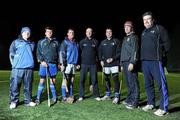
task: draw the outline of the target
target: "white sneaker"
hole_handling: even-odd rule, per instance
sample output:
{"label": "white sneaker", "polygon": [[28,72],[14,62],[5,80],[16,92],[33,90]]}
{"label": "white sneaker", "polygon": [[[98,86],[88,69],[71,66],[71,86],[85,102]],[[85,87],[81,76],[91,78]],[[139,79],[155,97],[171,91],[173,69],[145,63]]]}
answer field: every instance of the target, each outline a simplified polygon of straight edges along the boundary
{"label": "white sneaker", "polygon": [[116,96],[112,102],[114,104],[118,104],[119,102],[119,98],[117,97]]}
{"label": "white sneaker", "polygon": [[100,97],[96,97],[95,100],[100,101],[101,101],[101,98]]}
{"label": "white sneaker", "polygon": [[136,106],[128,104],[126,106],[127,109],[132,109],[139,108],[139,106]]}
{"label": "white sneaker", "polygon": [[11,102],[10,107],[10,109],[15,109],[17,105],[15,104],[17,103]]}
{"label": "white sneaker", "polygon": [[158,116],[163,116],[167,114],[168,114],[168,112],[160,109],[157,110],[153,113]]}
{"label": "white sneaker", "polygon": [[111,99],[110,96],[105,95],[102,99],[101,97],[101,100],[110,100]]}
{"label": "white sneaker", "polygon": [[128,103],[125,101],[122,102],[123,105],[127,105]]}
{"label": "white sneaker", "polygon": [[32,102],[28,102],[30,103],[26,104],[26,106],[31,106],[32,107],[36,106],[36,103]]}
{"label": "white sneaker", "polygon": [[77,100],[79,101],[83,101],[83,97],[81,97]]}
{"label": "white sneaker", "polygon": [[147,105],[143,107],[142,110],[147,111],[155,109],[154,108],[154,106],[152,105]]}
{"label": "white sneaker", "polygon": [[127,104],[126,103],[126,108],[129,109],[133,109],[135,107],[133,105]]}

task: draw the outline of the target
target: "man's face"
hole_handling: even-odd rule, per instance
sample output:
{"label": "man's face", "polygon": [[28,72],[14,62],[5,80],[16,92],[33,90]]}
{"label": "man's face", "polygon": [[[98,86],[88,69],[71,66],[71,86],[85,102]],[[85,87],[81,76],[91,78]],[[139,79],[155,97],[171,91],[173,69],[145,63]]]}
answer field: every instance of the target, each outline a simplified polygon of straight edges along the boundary
{"label": "man's face", "polygon": [[45,34],[45,35],[47,38],[51,38],[53,34],[52,30],[48,29],[46,29]]}
{"label": "man's face", "polygon": [[154,21],[151,15],[146,15],[143,17],[143,21],[145,28],[149,28],[153,26],[154,22]]}
{"label": "man's face", "polygon": [[68,35],[68,39],[72,40],[74,37],[74,31],[70,29],[69,31],[68,29],[67,37]]}
{"label": "man's face", "polygon": [[110,29],[106,29],[106,35],[107,39],[111,39],[112,37],[112,30]]}
{"label": "man's face", "polygon": [[26,31],[22,33],[22,38],[26,40],[30,37],[30,32]]}
{"label": "man's face", "polygon": [[89,38],[93,37],[92,36],[92,29],[91,28],[87,28],[86,31],[86,36]]}
{"label": "man's face", "polygon": [[125,25],[124,28],[126,34],[128,34],[132,32],[133,28],[131,26]]}

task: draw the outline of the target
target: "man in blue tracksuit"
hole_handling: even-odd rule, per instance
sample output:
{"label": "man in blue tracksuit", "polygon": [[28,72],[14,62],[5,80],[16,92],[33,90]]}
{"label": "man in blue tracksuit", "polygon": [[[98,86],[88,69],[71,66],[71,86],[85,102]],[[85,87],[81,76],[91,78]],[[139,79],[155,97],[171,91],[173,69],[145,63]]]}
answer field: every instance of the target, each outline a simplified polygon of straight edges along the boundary
{"label": "man in blue tracksuit", "polygon": [[10,60],[12,67],[11,75],[10,80],[10,109],[12,109],[16,108],[19,102],[20,87],[22,82],[24,83],[24,103],[28,106],[33,106],[37,105],[33,102],[32,101],[31,96],[32,98],[32,87],[33,73],[34,63],[33,54],[35,43],[29,40],[29,39],[31,32],[29,27],[23,27],[21,31],[21,35],[17,39],[12,42],[10,47],[9,50],[9,54]]}
{"label": "man in blue tracksuit", "polygon": [[85,38],[80,41],[81,57],[81,63],[80,80],[80,86],[79,99],[77,100],[81,101],[83,100],[85,95],[84,94],[84,90],[86,75],[89,69],[90,75],[91,82],[93,86],[93,93],[95,97],[96,100],[99,101],[101,100],[100,97],[98,86],[97,75],[97,70],[96,65],[98,53],[98,41],[94,38],[93,37],[93,32],[92,28],[87,28],[86,31],[86,38]]}
{"label": "man in blue tracksuit", "polygon": [[161,116],[165,115],[168,111],[168,91],[165,74],[164,75],[163,62],[161,61],[165,60],[163,58],[165,57],[170,48],[170,44],[168,34],[165,28],[160,25],[154,24],[154,21],[153,16],[151,12],[145,12],[142,17],[145,28],[141,36],[141,53],[142,69],[144,76],[145,82],[145,86],[147,97],[147,105],[141,109],[145,110],[143,111],[147,111],[153,109],[155,106],[155,98],[154,81],[152,80],[156,80],[157,81],[160,98],[160,104],[159,109],[154,112],[155,115]]}
{"label": "man in blue tracksuit", "polygon": [[[44,86],[45,80],[47,75],[50,77],[50,88],[52,93],[53,99],[53,104],[55,104],[56,103],[58,98],[57,98],[55,86],[56,77],[57,71],[58,73],[57,65],[59,62],[60,46],[59,41],[55,38],[51,37],[53,36],[53,28],[49,27],[46,27],[45,30],[45,38],[38,41],[37,52],[37,59],[40,64],[39,73],[40,77],[40,81],[38,86],[37,97],[35,102],[38,104],[40,103],[40,99],[42,92],[44,88]],[[45,73],[49,73],[47,74]]]}
{"label": "man in blue tracksuit", "polygon": [[[62,42],[61,45],[61,51],[60,49],[61,55],[61,70],[63,74],[64,79],[63,79],[61,88],[62,94],[62,102],[67,102],[72,103],[74,102],[73,89],[73,82],[75,77],[75,73],[76,67],[78,70],[80,66],[76,64],[78,64],[78,52],[79,46],[75,40],[74,37],[74,30],[72,29],[68,29],[67,36]],[[67,92],[68,94],[65,93]]]}
{"label": "man in blue tracksuit", "polygon": [[130,109],[137,108],[139,103],[139,87],[137,65],[138,55],[138,38],[136,34],[135,34],[133,29],[133,25],[132,21],[126,21],[124,25],[124,29],[126,34],[126,36],[123,41],[121,51],[121,67],[125,75],[126,85],[128,89],[128,93],[126,99],[124,103],[126,103],[126,108]]}

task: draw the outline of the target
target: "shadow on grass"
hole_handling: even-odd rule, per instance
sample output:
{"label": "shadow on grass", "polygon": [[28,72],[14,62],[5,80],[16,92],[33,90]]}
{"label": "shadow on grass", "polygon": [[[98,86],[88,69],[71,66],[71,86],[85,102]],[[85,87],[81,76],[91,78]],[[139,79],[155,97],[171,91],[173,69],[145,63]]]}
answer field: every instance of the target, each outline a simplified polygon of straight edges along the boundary
{"label": "shadow on grass", "polygon": [[169,109],[170,114],[171,113],[175,112],[179,112],[180,111],[180,107],[176,107]]}
{"label": "shadow on grass", "polygon": [[139,102],[139,106],[141,107],[147,105],[147,101],[141,100]]}
{"label": "shadow on grass", "polygon": [[21,101],[17,104],[19,105],[23,105],[24,103],[24,101]]}

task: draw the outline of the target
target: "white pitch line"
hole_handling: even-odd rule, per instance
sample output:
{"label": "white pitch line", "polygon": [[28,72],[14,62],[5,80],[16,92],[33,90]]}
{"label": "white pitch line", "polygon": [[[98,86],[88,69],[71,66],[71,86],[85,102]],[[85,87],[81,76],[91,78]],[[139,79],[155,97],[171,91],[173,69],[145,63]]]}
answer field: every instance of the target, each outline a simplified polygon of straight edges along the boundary
{"label": "white pitch line", "polygon": [[3,83],[8,82],[10,81],[0,81],[0,83],[1,83],[5,82]]}

